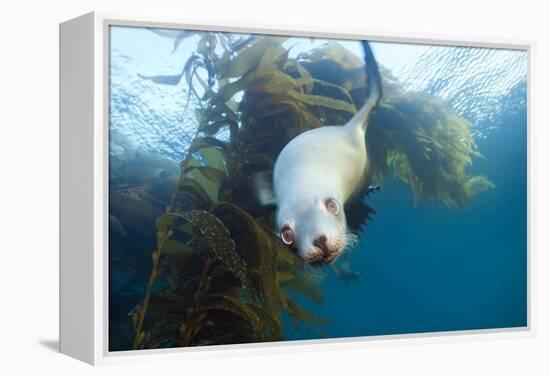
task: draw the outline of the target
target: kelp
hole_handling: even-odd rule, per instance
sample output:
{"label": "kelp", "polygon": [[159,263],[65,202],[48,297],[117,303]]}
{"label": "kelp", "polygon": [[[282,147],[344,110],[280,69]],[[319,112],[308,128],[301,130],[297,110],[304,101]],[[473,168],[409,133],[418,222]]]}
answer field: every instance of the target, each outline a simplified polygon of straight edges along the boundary
{"label": "kelp", "polygon": [[[199,102],[196,112],[197,132],[181,165],[174,192],[164,212],[156,221],[156,247],[152,254],[152,270],[144,299],[131,313],[135,333],[133,349],[282,340],[283,334],[281,314],[285,311],[296,325],[320,326],[327,321],[300,307],[292,298],[291,291],[322,304],[323,297],[316,281],[303,271],[301,260],[282,244],[272,230],[274,209],[260,206],[254,198],[252,175],[271,170],[280,151],[293,137],[307,130],[333,124],[344,124],[364,102],[366,81],[362,60],[337,43],[329,43],[292,59],[283,37],[236,36],[220,33],[200,33],[198,48],[184,65],[182,72],[171,76],[150,76],[141,78],[165,85],[172,85],[185,78],[189,89],[187,94]],[[478,156],[468,122],[437,98],[404,91],[383,69],[384,98],[372,117],[366,137],[376,179],[383,184],[392,175],[410,184],[418,200],[439,200],[450,206],[464,205],[479,191],[491,185],[486,178],[466,174],[472,157]],[[356,231],[374,212],[363,199],[348,208],[349,227]],[[174,48],[187,35],[176,34]]]}
{"label": "kelp", "polygon": [[373,158],[375,176],[380,182],[384,182],[388,176],[393,175],[409,184],[414,192],[416,201],[440,201],[450,207],[458,207],[467,205],[477,193],[494,186],[485,176],[472,176],[467,173],[467,169],[472,163],[472,157],[482,157],[477,150],[467,121],[456,114],[441,100],[426,95],[405,93],[391,103],[383,103],[372,117],[372,128],[367,136],[369,151]]}

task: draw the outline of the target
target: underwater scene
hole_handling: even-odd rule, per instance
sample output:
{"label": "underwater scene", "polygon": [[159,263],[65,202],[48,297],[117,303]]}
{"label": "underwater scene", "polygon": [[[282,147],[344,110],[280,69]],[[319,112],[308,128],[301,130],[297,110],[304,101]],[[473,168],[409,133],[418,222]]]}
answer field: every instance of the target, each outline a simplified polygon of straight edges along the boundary
{"label": "underwater scene", "polygon": [[528,57],[526,51],[489,48],[326,39],[121,26],[109,27],[109,351],[115,351],[315,339],[525,327],[527,323],[527,87]]}

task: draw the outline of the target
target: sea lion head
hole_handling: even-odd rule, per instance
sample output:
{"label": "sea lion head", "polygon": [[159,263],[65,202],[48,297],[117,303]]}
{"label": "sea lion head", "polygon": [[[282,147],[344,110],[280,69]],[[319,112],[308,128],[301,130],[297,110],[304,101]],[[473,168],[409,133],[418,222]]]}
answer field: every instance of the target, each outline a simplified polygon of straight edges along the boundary
{"label": "sea lion head", "polygon": [[350,238],[347,232],[346,219],[342,201],[332,196],[324,196],[311,199],[297,200],[280,207],[277,213],[277,223],[279,235],[284,244],[296,251],[299,256],[307,262],[314,265],[329,264],[335,261],[344,251]]}

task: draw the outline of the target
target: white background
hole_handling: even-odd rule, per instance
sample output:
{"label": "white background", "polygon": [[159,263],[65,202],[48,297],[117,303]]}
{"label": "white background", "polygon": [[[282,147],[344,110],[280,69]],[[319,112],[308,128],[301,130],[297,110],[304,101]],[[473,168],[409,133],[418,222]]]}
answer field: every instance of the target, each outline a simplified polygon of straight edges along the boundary
{"label": "white background", "polygon": [[[0,374],[4,376],[54,374],[81,376],[94,375],[159,376],[177,374],[189,376],[256,375],[356,375],[487,376],[550,375],[549,278],[547,216],[550,188],[546,163],[550,162],[548,130],[550,50],[549,11],[542,8],[545,1],[435,1],[340,0],[331,2],[287,0],[274,0],[250,2],[235,0],[184,1],[152,0],[103,0],[57,1],[3,0],[0,6],[0,75],[1,104],[0,109],[0,205],[1,219],[0,236]],[[205,21],[228,20],[316,26],[361,28],[368,31],[432,33],[439,36],[470,37],[526,38],[537,41],[533,124],[536,128],[536,174],[533,183],[537,191],[532,203],[536,214],[534,234],[536,284],[534,292],[536,323],[536,337],[492,340],[439,342],[431,340],[409,345],[383,345],[333,351],[261,356],[243,356],[219,359],[104,367],[94,368],[56,353],[58,326],[58,23],[92,10],[175,17]]]}

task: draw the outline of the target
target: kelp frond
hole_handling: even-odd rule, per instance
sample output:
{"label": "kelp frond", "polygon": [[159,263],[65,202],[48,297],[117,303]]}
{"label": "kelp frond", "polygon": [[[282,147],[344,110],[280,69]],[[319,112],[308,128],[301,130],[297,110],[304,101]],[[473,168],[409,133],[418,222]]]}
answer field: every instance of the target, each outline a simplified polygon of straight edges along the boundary
{"label": "kelp frond", "polygon": [[375,176],[381,183],[392,175],[411,185],[417,201],[440,201],[451,208],[467,205],[478,192],[494,187],[485,176],[471,176],[466,172],[474,157],[482,157],[477,150],[471,132],[471,126],[468,121],[458,115],[440,99],[423,94],[403,93],[402,95],[394,97],[391,103],[383,102],[372,116],[367,135],[368,150],[373,163]]}

